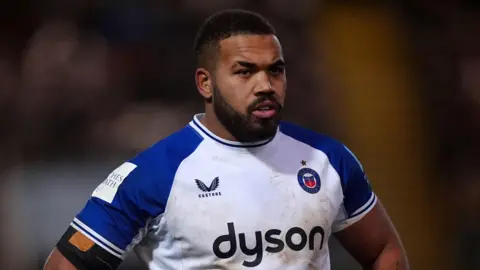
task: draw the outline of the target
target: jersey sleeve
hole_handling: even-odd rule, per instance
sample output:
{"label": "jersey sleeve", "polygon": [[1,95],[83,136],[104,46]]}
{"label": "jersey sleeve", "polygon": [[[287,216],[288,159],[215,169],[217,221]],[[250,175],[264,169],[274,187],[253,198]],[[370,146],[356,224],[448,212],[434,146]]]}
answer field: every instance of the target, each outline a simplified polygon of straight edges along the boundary
{"label": "jersey sleeve", "polygon": [[344,148],[342,152],[340,175],[343,193],[344,196],[341,208],[333,225],[333,232],[338,232],[348,227],[361,219],[375,206],[377,199],[372,189],[362,165],[356,157],[347,147],[343,146]]}
{"label": "jersey sleeve", "polygon": [[139,162],[131,161],[133,162],[126,162],[117,168],[96,188],[84,207],[78,215],[72,220],[71,226],[82,233],[99,246],[113,255],[121,259],[128,247],[133,245],[142,235],[141,230],[146,227],[148,220],[157,216],[163,212],[164,206],[162,202],[167,200],[163,198],[161,190],[156,190],[156,186],[152,183],[152,174],[148,173]]}

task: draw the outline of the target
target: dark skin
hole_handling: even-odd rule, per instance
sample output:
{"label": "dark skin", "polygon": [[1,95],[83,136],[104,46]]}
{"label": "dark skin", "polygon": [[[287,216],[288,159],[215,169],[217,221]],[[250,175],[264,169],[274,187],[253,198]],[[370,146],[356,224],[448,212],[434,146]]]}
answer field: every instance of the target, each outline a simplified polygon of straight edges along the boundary
{"label": "dark skin", "polygon": [[[274,35],[238,35],[221,41],[220,52],[214,69],[210,71],[204,67],[196,70],[196,82],[199,92],[205,99],[205,115],[201,120],[206,127],[218,136],[228,140],[235,140],[235,136],[226,129],[215,115],[213,101],[214,88],[218,90],[226,103],[240,115],[245,115],[254,129],[261,129],[261,123],[248,116],[248,107],[257,100],[259,96],[269,95],[282,105],[284,104],[286,91],[286,75],[284,69],[284,61],[280,43]],[[408,270],[409,268],[406,256],[399,237],[385,210],[379,201],[376,206],[364,217],[359,221],[335,235],[343,245],[364,268],[370,270]],[[47,261],[44,270],[73,270],[77,269],[55,248]]]}
{"label": "dark skin", "polygon": [[359,221],[342,231],[335,234],[336,237],[349,253],[367,270],[406,270],[410,269],[404,248],[393,224],[387,214],[382,204],[378,201],[375,207],[364,217]]}
{"label": "dark skin", "polygon": [[[214,86],[218,89],[224,100],[240,114],[248,114],[247,108],[256,99],[259,94],[266,93],[274,96],[280,104],[284,104],[286,92],[286,74],[284,70],[282,49],[279,41],[275,35],[236,35],[220,42],[220,49],[215,67],[210,69],[200,68],[196,70],[196,82],[199,92],[205,99],[205,115],[201,120],[205,126],[218,136],[228,140],[235,140],[234,134],[230,134],[226,128],[221,124],[214,112],[212,99]],[[353,257],[367,270],[410,270],[405,250],[402,245],[399,235],[380,201],[375,206],[364,218],[335,235],[340,242]],[[281,67],[281,72],[272,72],[272,68]]]}
{"label": "dark skin", "polygon": [[46,264],[45,264],[43,269],[46,270],[77,270],[77,268],[71,264],[69,260],[64,257],[62,253],[59,252],[57,248],[54,248],[54,249],[48,258]]}
{"label": "dark skin", "polygon": [[216,64],[214,69],[200,68],[196,70],[196,82],[198,90],[205,100],[205,115],[201,120],[204,125],[217,135],[225,139],[235,141],[236,137],[232,134],[221,124],[214,111],[214,88],[219,91],[224,101],[238,114],[248,119],[249,126],[254,129],[261,129],[261,122],[249,115],[248,107],[255,103],[261,96],[269,96],[283,107],[286,91],[286,82],[285,65],[279,40],[274,36],[246,35],[239,35],[220,41],[220,51],[217,56]]}

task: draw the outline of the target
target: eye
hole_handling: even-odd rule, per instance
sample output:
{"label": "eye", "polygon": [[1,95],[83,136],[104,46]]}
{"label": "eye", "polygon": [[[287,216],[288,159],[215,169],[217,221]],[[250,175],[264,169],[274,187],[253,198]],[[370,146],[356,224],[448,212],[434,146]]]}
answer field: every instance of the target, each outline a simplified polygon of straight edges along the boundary
{"label": "eye", "polygon": [[239,75],[245,77],[249,76],[253,74],[253,71],[249,69],[241,69],[243,70],[239,70],[234,73],[237,75]]}
{"label": "eye", "polygon": [[270,73],[274,74],[275,75],[283,74],[285,70],[285,68],[281,67],[273,67],[271,68],[270,69]]}

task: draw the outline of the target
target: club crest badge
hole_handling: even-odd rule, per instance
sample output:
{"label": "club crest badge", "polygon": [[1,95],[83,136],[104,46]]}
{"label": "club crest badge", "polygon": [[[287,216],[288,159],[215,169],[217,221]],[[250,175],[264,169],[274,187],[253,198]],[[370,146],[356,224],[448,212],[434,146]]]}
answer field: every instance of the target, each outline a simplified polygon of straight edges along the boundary
{"label": "club crest badge", "polygon": [[308,168],[304,168],[300,169],[297,175],[298,181],[300,186],[307,192],[311,194],[314,194],[319,192],[321,187],[321,183],[319,175],[315,170]]}

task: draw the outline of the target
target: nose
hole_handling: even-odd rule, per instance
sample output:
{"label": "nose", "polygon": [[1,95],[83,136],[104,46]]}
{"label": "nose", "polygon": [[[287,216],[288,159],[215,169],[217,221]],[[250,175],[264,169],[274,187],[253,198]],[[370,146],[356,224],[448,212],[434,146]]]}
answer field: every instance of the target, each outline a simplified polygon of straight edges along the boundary
{"label": "nose", "polygon": [[254,91],[256,95],[267,94],[271,94],[275,93],[275,90],[271,81],[270,75],[269,77],[267,73],[267,72],[262,71],[262,72],[257,73],[256,83]]}

